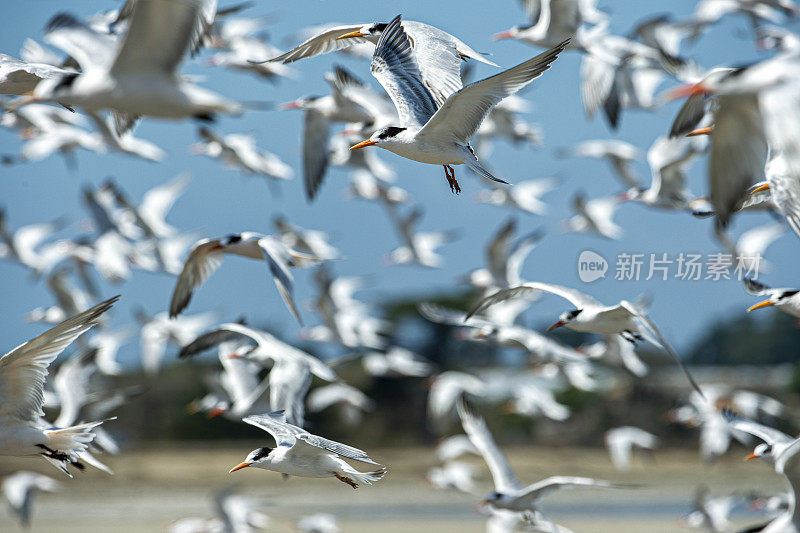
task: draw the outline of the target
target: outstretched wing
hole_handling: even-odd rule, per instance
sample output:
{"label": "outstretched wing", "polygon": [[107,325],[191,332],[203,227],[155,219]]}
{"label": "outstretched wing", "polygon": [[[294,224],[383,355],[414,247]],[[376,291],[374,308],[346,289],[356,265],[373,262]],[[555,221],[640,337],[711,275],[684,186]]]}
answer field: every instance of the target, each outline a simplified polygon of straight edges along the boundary
{"label": "outstretched wing", "polygon": [[184,310],[190,300],[194,289],[205,281],[222,263],[224,256],[224,252],[219,239],[205,239],[196,243],[186,260],[177,282],[170,303],[169,314],[172,319]]}
{"label": "outstretched wing", "polygon": [[43,416],[42,406],[43,402],[43,388],[49,365],[74,340],[97,323],[97,319],[119,299],[117,295],[65,321],[35,338],[28,341],[17,347],[0,358],[0,396],[5,399],[0,408],[0,417],[16,417],[25,421],[34,421]]}
{"label": "outstretched wing", "polygon": [[569,38],[555,47],[525,62],[493,76],[473,83],[451,95],[447,99],[419,132],[419,136],[426,135],[451,138],[454,142],[465,144],[469,141],[492,108],[503,99],[517,91],[538,77],[549,68],[552,63],[569,43]]}
{"label": "outstretched wing", "polygon": [[626,485],[613,483],[608,481],[582,477],[562,476],[552,476],[529,486],[523,489],[522,493],[519,498],[520,502],[529,502],[532,504],[541,498],[557,490],[568,488],[584,487],[599,488],[633,488],[633,485]]}
{"label": "outstretched wing", "polygon": [[501,290],[481,300],[473,310],[468,313],[467,318],[485,310],[489,307],[497,303],[516,298],[523,297],[533,292],[547,292],[561,297],[569,301],[578,308],[582,309],[588,306],[602,306],[602,304],[593,298],[577,290],[562,286],[537,282],[528,282],[517,286]]}
{"label": "outstretched wing", "polygon": [[520,488],[519,482],[510,466],[506,457],[497,445],[483,418],[477,412],[471,404],[462,396],[458,399],[457,408],[464,430],[472,443],[480,452],[491,472],[495,487],[498,492],[513,492]]}
{"label": "outstretched wing", "polygon": [[402,126],[422,127],[436,113],[437,105],[432,95],[425,85],[410,41],[401,24],[401,18],[398,14],[387,26],[382,33],[371,61],[371,72],[387,92],[397,109],[400,121]]}
{"label": "outstretched wing", "polygon": [[353,45],[364,43],[367,39],[360,37],[349,37],[345,39],[340,39],[343,35],[351,34],[357,31],[365,25],[363,24],[355,24],[351,25],[341,25],[330,28],[308,39],[294,48],[268,61],[273,62],[291,63],[298,60],[317,56],[323,54],[344,49]]}

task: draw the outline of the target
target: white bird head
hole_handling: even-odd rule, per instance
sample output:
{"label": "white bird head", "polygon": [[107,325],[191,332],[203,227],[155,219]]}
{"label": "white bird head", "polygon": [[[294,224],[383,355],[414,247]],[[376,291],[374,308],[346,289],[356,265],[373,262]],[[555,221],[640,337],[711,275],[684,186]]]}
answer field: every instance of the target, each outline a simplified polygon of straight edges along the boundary
{"label": "white bird head", "polygon": [[379,37],[388,25],[385,23],[372,23],[363,25],[357,30],[345,34],[337,37],[337,40],[341,40],[355,38]]}
{"label": "white bird head", "polygon": [[268,447],[261,447],[250,452],[244,461],[231,469],[229,473],[251,466],[254,466],[258,468],[265,468],[265,466],[270,460],[270,455],[273,449]]}
{"label": "white bird head", "polygon": [[407,128],[394,126],[387,126],[374,132],[369,139],[360,142],[350,147],[350,150],[360,149],[369,146],[378,145],[383,148],[390,149],[394,146],[405,144],[408,140],[406,137]]}
{"label": "white bird head", "polygon": [[773,452],[773,446],[767,443],[762,443],[755,447],[754,452],[747,456],[745,460],[750,460],[756,458],[767,457],[771,456]]}
{"label": "white bird head", "polygon": [[577,309],[575,310],[567,311],[559,315],[559,320],[547,329],[548,332],[559,327],[565,326],[576,319],[581,313],[583,309]]}

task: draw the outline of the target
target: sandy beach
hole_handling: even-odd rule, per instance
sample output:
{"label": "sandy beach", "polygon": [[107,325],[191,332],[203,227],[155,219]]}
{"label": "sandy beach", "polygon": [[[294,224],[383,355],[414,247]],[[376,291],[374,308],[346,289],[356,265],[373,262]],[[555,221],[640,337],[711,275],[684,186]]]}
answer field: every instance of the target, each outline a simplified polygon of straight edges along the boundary
{"label": "sandy beach", "polygon": [[[333,479],[314,480],[294,478],[284,481],[275,473],[254,469],[228,474],[228,469],[238,463],[252,446],[241,444],[233,446],[205,447],[172,445],[150,450],[128,451],[116,457],[104,457],[115,472],[114,477],[95,470],[79,473],[71,480],[36,459],[3,459],[0,465],[5,472],[24,467],[45,473],[62,481],[62,492],[41,495],[37,501],[31,531],[74,533],[92,531],[142,532],[167,530],[173,521],[187,516],[212,516],[212,491],[232,484],[264,502],[263,510],[274,520],[269,531],[292,532],[297,517],[316,512],[335,513],[344,532],[422,532],[455,531],[466,533],[485,531],[485,519],[475,508],[482,497],[432,489],[424,478],[426,470],[436,462],[430,449],[375,450],[372,456],[388,465],[390,474],[376,486],[353,490]],[[705,483],[714,494],[756,491],[769,494],[782,490],[781,480],[764,464],[742,461],[744,450],[737,448],[715,465],[703,465],[695,451],[662,451],[650,460],[637,460],[629,474],[616,473],[602,449],[546,449],[533,447],[508,449],[509,457],[523,483],[530,483],[554,474],[588,476],[641,485],[632,490],[572,490],[552,495],[544,501],[543,509],[551,518],[577,532],[660,532],[687,531],[679,525],[678,516],[689,511],[694,488]],[[737,524],[744,525],[766,521],[762,515],[744,510],[734,514]],[[21,529],[7,510],[0,517],[0,531],[13,531]],[[489,474],[478,458],[471,458],[481,473],[480,490],[491,490]]]}

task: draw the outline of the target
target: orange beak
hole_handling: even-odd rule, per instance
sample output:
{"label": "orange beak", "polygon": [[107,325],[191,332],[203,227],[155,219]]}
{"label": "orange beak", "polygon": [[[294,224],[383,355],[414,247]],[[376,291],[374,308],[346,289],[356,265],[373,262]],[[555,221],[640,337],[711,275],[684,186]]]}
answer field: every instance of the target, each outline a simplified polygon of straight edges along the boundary
{"label": "orange beak", "polygon": [[563,321],[559,320],[548,328],[547,329],[546,331],[549,332],[556,328],[564,326],[566,323]]}
{"label": "orange beak", "polygon": [[754,194],[768,190],[770,190],[770,187],[769,183],[765,183],[761,185],[750,191],[750,194]]}
{"label": "orange beak", "polygon": [[233,353],[228,356],[229,359],[240,359],[244,358],[244,356],[238,353]]}
{"label": "orange beak", "polygon": [[493,35],[492,39],[495,41],[499,40],[512,38],[513,36],[510,30],[506,30],[508,31],[503,31]]}
{"label": "orange beak", "polygon": [[687,97],[711,94],[711,91],[701,83],[695,84],[684,84],[667,91],[665,96],[667,101],[672,101]]}
{"label": "orange beak", "polygon": [[686,133],[686,137],[690,137],[704,135],[711,135],[712,133],[712,128],[713,127],[710,126],[698,129],[697,129],[687,134]]}
{"label": "orange beak", "polygon": [[745,460],[746,461],[752,460],[753,459],[757,457],[759,457],[754,453],[752,453],[746,457]]}
{"label": "orange beak", "polygon": [[364,34],[359,31],[354,31],[340,36],[336,38],[336,40],[340,40],[344,39],[351,38],[365,37],[365,34]]}
{"label": "orange beak", "polygon": [[206,417],[210,419],[219,416],[225,412],[225,410],[221,408],[213,408],[206,413]]}
{"label": "orange beak", "polygon": [[773,302],[769,300],[765,300],[754,305],[747,309],[747,313],[754,310],[771,306],[775,306],[774,302]]}
{"label": "orange beak", "polygon": [[360,142],[350,147],[350,150],[353,150],[358,149],[377,144],[377,141],[367,140]]}
{"label": "orange beak", "polygon": [[229,473],[233,473],[234,472],[250,466],[253,463],[243,462],[233,467],[229,472]]}

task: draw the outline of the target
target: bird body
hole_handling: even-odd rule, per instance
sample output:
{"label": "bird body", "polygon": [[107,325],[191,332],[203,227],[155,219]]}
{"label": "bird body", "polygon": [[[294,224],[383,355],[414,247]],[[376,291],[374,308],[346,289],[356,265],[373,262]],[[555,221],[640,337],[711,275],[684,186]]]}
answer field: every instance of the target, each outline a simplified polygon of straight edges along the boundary
{"label": "bird body", "polygon": [[[298,427],[288,423],[282,411],[246,417],[243,421],[269,432],[276,440],[277,448],[259,448],[250,453],[242,463],[231,469],[232,472],[251,466],[274,471],[286,475],[316,478],[334,477],[356,489],[359,483],[371,484],[381,479],[385,473],[385,468],[371,460],[365,452],[349,446],[313,435]],[[340,457],[344,457],[380,467],[378,470],[366,473],[356,470]]]}

